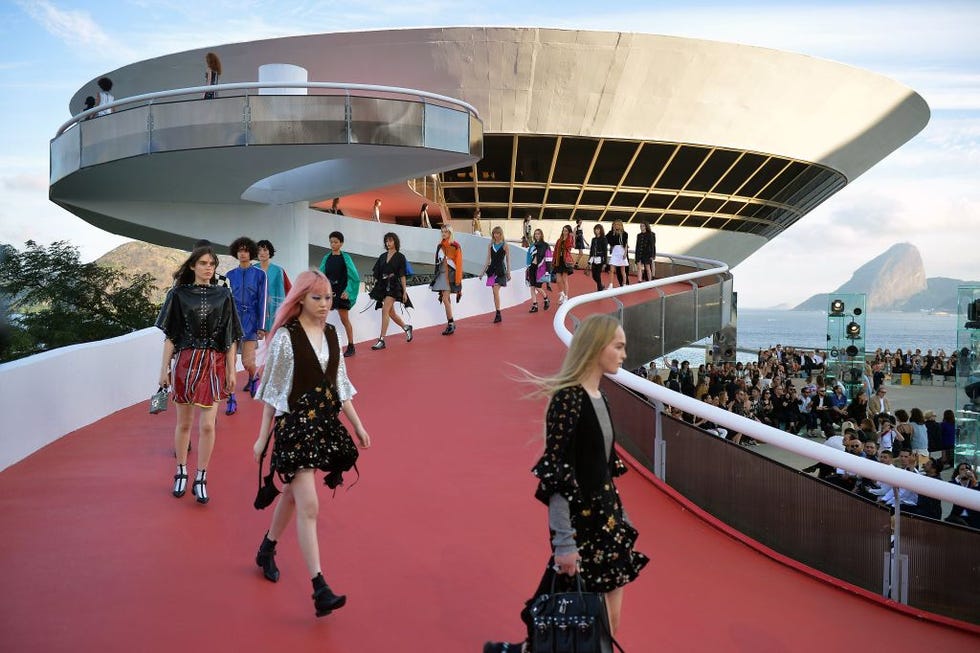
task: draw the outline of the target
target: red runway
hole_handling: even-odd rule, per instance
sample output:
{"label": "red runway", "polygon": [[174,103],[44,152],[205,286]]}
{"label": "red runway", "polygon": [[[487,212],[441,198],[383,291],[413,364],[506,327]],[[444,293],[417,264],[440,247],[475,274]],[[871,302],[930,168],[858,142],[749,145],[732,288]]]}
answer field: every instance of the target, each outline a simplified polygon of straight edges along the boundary
{"label": "red runway", "polygon": [[[526,305],[504,312],[503,324],[491,325],[489,316],[462,320],[454,337],[442,337],[436,327],[419,331],[413,344],[392,336],[385,351],[373,352],[365,342],[347,365],[358,394],[354,402],[375,443],[360,459],[361,480],[349,491],[320,490],[320,530],[325,577],[336,591],[349,594],[348,606],[323,619],[314,618],[310,584],[291,529],[279,544],[280,583],[267,583],[252,560],[272,513],[252,509],[257,470],[251,456],[260,408],[246,396],[235,416],[218,415],[218,442],[209,471],[210,505],[171,497],[173,411],[151,417],[141,403],[67,436],[0,474],[0,560],[3,568],[0,651],[310,651],[368,653],[479,652],[484,640],[520,637],[519,608],[536,583],[548,555],[546,510],[533,499],[534,480],[528,472],[540,450],[544,403],[525,400],[512,363],[542,374],[556,370],[563,350],[551,329],[552,311],[528,315]],[[625,503],[641,534],[638,545],[653,561],[627,591],[620,641],[630,653],[661,651],[816,651],[839,646],[862,651],[977,650],[980,638],[974,633],[917,619],[818,580],[768,558],[710,526],[635,472],[619,481]],[[577,288],[585,290],[584,275],[574,275]]]}

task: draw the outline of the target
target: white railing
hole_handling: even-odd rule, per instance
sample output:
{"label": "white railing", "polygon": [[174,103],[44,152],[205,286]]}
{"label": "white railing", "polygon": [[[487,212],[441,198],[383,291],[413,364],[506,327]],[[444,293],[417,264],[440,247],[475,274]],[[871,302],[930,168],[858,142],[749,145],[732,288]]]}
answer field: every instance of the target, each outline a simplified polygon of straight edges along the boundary
{"label": "white railing", "polygon": [[[667,388],[621,369],[610,377],[618,383],[645,396],[658,405],[666,404],[779,448],[889,485],[894,488],[903,488],[974,510],[980,510],[980,492],[859,457],[785,432],[724,410]],[[720,267],[573,297],[560,306],[555,315],[553,325],[557,336],[567,347],[571,341],[572,335],[565,324],[569,312],[577,306],[622,295],[643,291],[671,284],[715,275],[728,269],[722,262],[713,261]],[[687,259],[704,264],[704,259]],[[677,256],[678,261],[688,258]]]}
{"label": "white railing", "polygon": [[379,85],[329,82],[306,82],[266,81],[264,82],[244,82],[197,86],[178,89],[171,89],[125,97],[103,105],[99,105],[75,115],[59,127],[54,137],[56,138],[73,125],[82,121],[104,110],[136,104],[153,104],[156,100],[212,92],[269,88],[290,88],[323,89],[343,91],[345,95],[350,95],[352,91],[357,92],[380,94],[391,94],[426,100],[431,100],[461,108],[479,119],[479,112],[475,107],[461,100],[442,95],[421,90]]}

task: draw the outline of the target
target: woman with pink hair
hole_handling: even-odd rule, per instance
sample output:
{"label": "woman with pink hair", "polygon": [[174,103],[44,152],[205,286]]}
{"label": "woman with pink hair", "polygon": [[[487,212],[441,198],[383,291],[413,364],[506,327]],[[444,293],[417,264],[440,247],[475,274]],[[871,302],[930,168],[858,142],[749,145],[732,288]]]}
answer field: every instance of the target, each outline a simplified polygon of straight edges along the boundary
{"label": "woman with pink hair", "polygon": [[317,469],[325,473],[324,483],[333,488],[342,483],[342,473],[354,465],[357,455],[347,431],[337,417],[342,410],[353,427],[360,448],[368,448],[372,442],[351,402],[356,390],[349,381],[335,328],[326,322],[333,298],[329,280],[319,270],[301,273],[276,314],[268,353],[256,398],[265,403],[258,436],[253,447],[255,459],[261,463],[273,431],[274,439],[271,466],[285,486],[273,513],[270,527],[258,550],[256,561],[266,579],[277,583],[280,573],[275,563],[276,544],[295,515],[299,546],[311,577],[316,617],[324,616],[346,604],[346,596],[334,594],[323,578],[317,535],[318,502],[315,475]]}

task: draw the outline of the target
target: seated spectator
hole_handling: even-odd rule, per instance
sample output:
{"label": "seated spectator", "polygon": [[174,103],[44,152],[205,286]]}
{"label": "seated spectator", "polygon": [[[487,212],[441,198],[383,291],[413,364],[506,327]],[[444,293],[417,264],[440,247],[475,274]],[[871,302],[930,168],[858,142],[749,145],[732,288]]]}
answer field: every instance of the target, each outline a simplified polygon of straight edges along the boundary
{"label": "seated spectator", "polygon": [[834,423],[839,424],[848,417],[847,406],[848,408],[848,400],[842,386],[835,385],[833,389],[833,393],[830,397],[831,409],[831,413]]}
{"label": "seated spectator", "polygon": [[863,387],[857,391],[853,400],[847,405],[845,413],[847,418],[859,423],[868,417],[868,396]]}
{"label": "seated spectator", "polygon": [[831,437],[834,433],[834,416],[831,400],[827,393],[826,387],[818,386],[817,393],[811,402],[811,411],[812,419],[811,424],[815,421],[825,437]]}
{"label": "seated spectator", "polygon": [[864,453],[865,457],[871,460],[878,460],[878,445],[876,441],[872,440],[868,440],[863,442]]}
{"label": "seated spectator", "polygon": [[[905,512],[937,520],[941,519],[942,515],[941,500],[927,495],[918,494],[915,504],[907,507],[903,506]],[[923,474],[931,478],[940,479],[941,464],[936,460],[930,458],[926,462],[923,468]]]}
{"label": "seated spectator", "polygon": [[[946,518],[947,522],[953,523],[971,528],[980,529],[980,512],[966,508],[957,505],[953,505],[949,514]],[[977,481],[976,474],[971,465],[966,462],[959,463],[950,481],[966,488],[976,490],[980,490],[980,486]]]}

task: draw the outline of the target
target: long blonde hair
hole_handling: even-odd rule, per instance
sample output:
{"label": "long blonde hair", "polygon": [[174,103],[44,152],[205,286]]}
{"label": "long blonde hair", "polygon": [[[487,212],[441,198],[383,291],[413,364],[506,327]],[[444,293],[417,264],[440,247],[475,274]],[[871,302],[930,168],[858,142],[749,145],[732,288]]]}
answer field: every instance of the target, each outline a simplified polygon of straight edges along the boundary
{"label": "long blonde hair", "polygon": [[538,376],[520,368],[524,375],[524,380],[534,386],[532,397],[551,397],[561,389],[578,385],[593,369],[601,352],[613,339],[617,329],[622,326],[617,319],[609,315],[593,314],[582,321],[574,333],[571,343],[558,373],[549,377]]}

